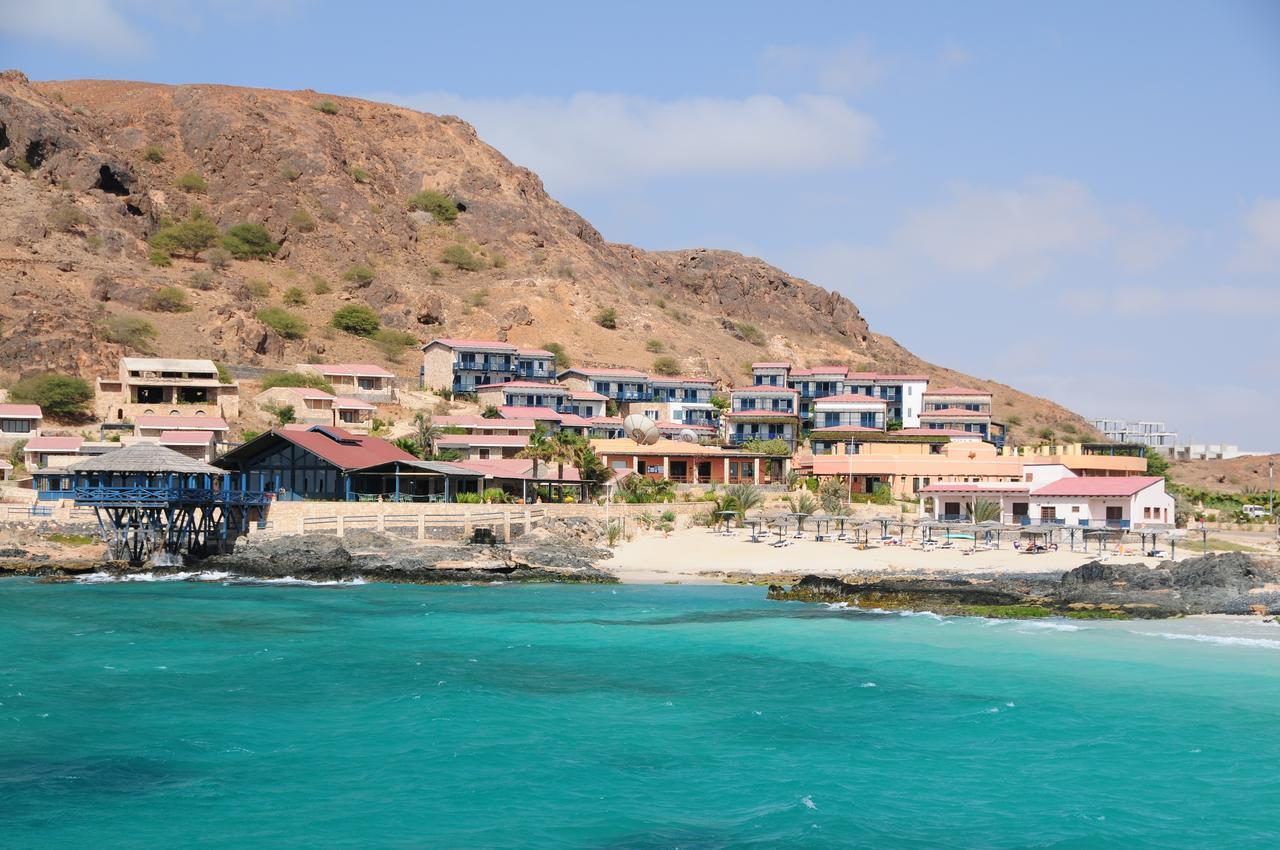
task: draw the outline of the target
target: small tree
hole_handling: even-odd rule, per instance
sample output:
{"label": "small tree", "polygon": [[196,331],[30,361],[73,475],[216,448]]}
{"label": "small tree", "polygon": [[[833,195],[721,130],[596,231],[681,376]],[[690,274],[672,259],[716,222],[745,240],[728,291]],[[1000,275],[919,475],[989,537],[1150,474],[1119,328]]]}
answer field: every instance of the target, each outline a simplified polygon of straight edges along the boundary
{"label": "small tree", "polygon": [[270,235],[263,225],[250,222],[243,222],[232,226],[222,238],[220,245],[238,259],[266,259],[275,255],[280,246],[270,239]]}
{"label": "small tree", "polygon": [[481,414],[481,417],[485,419],[497,419],[502,417],[501,413],[495,405],[489,404],[484,409]]}
{"label": "small tree", "polygon": [[464,244],[454,244],[446,247],[441,254],[441,259],[459,269],[472,272],[479,271],[485,268],[485,263],[483,259],[473,254]]}
{"label": "small tree", "polygon": [[108,317],[103,324],[103,334],[107,341],[124,345],[141,352],[149,352],[151,348],[151,342],[156,338],[156,331],[153,325],[142,317],[121,315]]}
{"label": "small tree", "polygon": [[673,357],[664,355],[654,359],[652,367],[655,374],[666,376],[674,376],[680,374],[680,366],[678,361]]}
{"label": "small tree", "polygon": [[201,252],[211,247],[218,241],[219,233],[217,226],[198,206],[191,210],[186,218],[180,221],[163,221],[160,229],[149,238],[148,244],[154,249],[173,255],[195,257]]}
{"label": "small tree", "polygon": [[46,373],[25,378],[14,384],[9,393],[9,401],[40,405],[44,414],[57,418],[73,418],[83,416],[86,412],[86,405],[95,395],[88,383],[79,377],[52,373]]}
{"label": "small tree", "polygon": [[656,354],[662,354],[665,350],[665,345],[662,340],[655,338],[651,338],[646,343],[645,347],[648,352]]}
{"label": "small tree", "polygon": [[305,337],[307,330],[307,324],[302,318],[280,307],[269,307],[257,312],[257,318],[284,339],[295,340]]}
{"label": "small tree", "polygon": [[201,255],[208,264],[211,269],[215,271],[222,271],[228,268],[232,260],[232,254],[224,248],[219,247],[215,247],[207,250]]}
{"label": "small tree", "polygon": [[312,275],[312,290],[317,295],[324,295],[329,293],[333,290],[326,279],[317,275]]}
{"label": "small tree", "polygon": [[367,266],[363,265],[354,265],[343,274],[343,279],[354,283],[361,287],[369,285],[375,279],[375,272]]}
{"label": "small tree", "polygon": [[555,367],[558,369],[564,369],[569,368],[572,364],[572,360],[568,355],[563,345],[557,342],[548,342],[542,344],[542,348],[555,356]]}
{"label": "small tree", "polygon": [[380,327],[380,321],[376,313],[366,305],[351,304],[338,309],[333,315],[331,325],[337,329],[356,336],[369,337],[376,333]]}
{"label": "small tree", "polygon": [[457,218],[458,212],[457,203],[444,194],[433,190],[423,190],[411,196],[408,200],[408,207],[413,210],[429,213],[439,222],[444,223],[452,222]]}
{"label": "small tree", "polygon": [[281,426],[287,425],[296,421],[296,412],[294,406],[286,404],[287,405],[269,406],[263,408],[273,416],[277,424]]}
{"label": "small tree", "polygon": [[1146,453],[1146,474],[1150,476],[1159,476],[1167,479],[1169,476],[1170,463],[1165,455],[1157,449],[1148,446]]}
{"label": "small tree", "polygon": [[612,307],[602,309],[596,315],[593,320],[601,327],[612,330],[617,328],[617,313],[616,309]]}
{"label": "small tree", "polygon": [[77,230],[88,222],[88,218],[80,208],[73,203],[64,203],[56,206],[52,209],[49,219],[50,226],[59,231],[69,233]]}
{"label": "small tree", "polygon": [[305,306],[307,303],[307,297],[303,289],[297,286],[291,286],[285,292],[282,297],[283,303],[288,306]]}

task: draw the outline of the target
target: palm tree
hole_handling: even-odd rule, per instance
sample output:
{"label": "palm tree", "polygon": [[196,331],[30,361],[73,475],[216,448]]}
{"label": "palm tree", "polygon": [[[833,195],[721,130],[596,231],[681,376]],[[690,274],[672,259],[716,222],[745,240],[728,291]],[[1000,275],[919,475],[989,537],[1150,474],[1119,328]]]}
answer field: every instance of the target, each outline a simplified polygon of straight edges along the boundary
{"label": "palm tree", "polygon": [[750,510],[761,506],[764,502],[764,495],[760,488],[751,483],[736,483],[725,486],[725,501],[733,506],[721,508],[723,510],[737,510],[741,519],[745,519],[745,514]]}
{"label": "palm tree", "polygon": [[419,447],[421,457],[428,458],[434,457],[436,453],[436,442],[444,432],[442,428],[434,423],[432,415],[419,411],[414,415],[415,441]]}
{"label": "palm tree", "polygon": [[516,457],[533,460],[533,469],[532,474],[536,493],[540,477],[539,472],[539,462],[549,463],[555,460],[557,454],[557,450],[547,435],[544,425],[538,424],[528,443],[519,453]]}
{"label": "palm tree", "polygon": [[1001,511],[1000,504],[994,501],[986,500],[977,500],[969,504],[971,512],[971,521],[975,523],[984,522],[992,522],[999,521],[1001,517]]}
{"label": "palm tree", "polygon": [[392,440],[393,445],[402,450],[417,457],[421,457],[422,449],[417,441],[411,437],[402,437]]}

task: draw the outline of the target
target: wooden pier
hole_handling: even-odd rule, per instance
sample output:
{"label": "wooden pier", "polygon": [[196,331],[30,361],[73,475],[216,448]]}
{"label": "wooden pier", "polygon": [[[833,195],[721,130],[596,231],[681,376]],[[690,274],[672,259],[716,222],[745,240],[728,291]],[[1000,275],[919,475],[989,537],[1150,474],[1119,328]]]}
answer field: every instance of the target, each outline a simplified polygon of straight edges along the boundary
{"label": "wooden pier", "polygon": [[249,476],[232,474],[156,444],[136,444],[66,467],[72,478],[72,492],[76,507],[92,507],[111,558],[139,566],[149,562],[180,562],[184,556],[200,557],[228,550],[238,536],[248,531],[250,523],[261,519],[270,500],[259,479],[251,481]]}

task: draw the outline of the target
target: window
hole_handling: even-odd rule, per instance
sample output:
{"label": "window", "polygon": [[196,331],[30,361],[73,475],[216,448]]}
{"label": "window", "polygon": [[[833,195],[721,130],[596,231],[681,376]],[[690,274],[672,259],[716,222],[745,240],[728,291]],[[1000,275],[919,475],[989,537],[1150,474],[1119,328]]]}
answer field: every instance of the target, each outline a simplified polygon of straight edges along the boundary
{"label": "window", "polygon": [[1079,513],[1081,508],[1077,505],[1073,505],[1071,509],[1072,513]]}
{"label": "window", "polygon": [[490,458],[490,449],[486,448],[480,448],[478,451],[479,459],[486,460]]}

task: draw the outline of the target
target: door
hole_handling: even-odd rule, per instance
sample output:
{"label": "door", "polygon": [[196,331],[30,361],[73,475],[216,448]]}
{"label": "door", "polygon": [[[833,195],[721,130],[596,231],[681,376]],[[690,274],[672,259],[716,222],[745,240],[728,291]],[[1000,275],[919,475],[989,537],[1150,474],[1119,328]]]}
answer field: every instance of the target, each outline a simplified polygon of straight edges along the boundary
{"label": "door", "polygon": [[1026,524],[1029,517],[1029,503],[1014,502],[1012,505],[1012,512],[1015,524]]}
{"label": "door", "polygon": [[1057,520],[1056,507],[1048,506],[1042,506],[1040,510],[1040,519],[1042,523],[1052,523]]}
{"label": "door", "polygon": [[1108,526],[1120,526],[1123,522],[1123,510],[1122,506],[1106,506],[1106,520]]}

